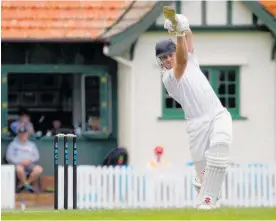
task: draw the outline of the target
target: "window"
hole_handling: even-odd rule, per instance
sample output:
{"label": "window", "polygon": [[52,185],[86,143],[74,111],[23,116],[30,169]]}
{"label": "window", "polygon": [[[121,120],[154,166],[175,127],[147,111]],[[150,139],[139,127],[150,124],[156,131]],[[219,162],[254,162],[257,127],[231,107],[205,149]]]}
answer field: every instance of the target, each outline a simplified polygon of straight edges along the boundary
{"label": "window", "polygon": [[[112,100],[117,96],[112,93],[110,85],[111,77],[106,71],[114,62],[110,63],[108,58],[103,55],[101,44],[73,43],[60,43],[30,42],[28,43],[2,43],[2,52],[6,55],[1,57],[2,65],[1,80],[2,104],[1,114],[2,118],[1,125],[3,133],[6,135],[9,122],[16,119],[19,106],[28,107],[35,130],[38,130],[52,127],[52,118],[57,118],[57,113],[65,124],[64,127],[69,128],[76,126],[83,127],[85,131],[103,132],[105,137],[112,132],[112,126],[113,112],[108,109],[112,107]],[[83,75],[87,75],[87,82],[81,81]]]}
{"label": "window", "polygon": [[[223,106],[227,108],[231,114],[233,118],[240,118],[239,111],[239,67],[233,66],[234,67],[221,66],[217,66],[213,67],[209,66],[205,66],[200,68],[204,74],[205,74],[215,92],[218,96]],[[163,119],[176,119],[183,118],[184,114],[182,109],[180,105],[169,96],[166,90],[163,85]]]}
{"label": "window", "polygon": [[58,73],[18,73],[8,72],[7,79],[7,92],[7,109],[5,110],[7,114],[6,119],[8,119],[7,125],[3,123],[1,128],[10,128],[10,123],[17,119],[17,114],[20,106],[27,108],[30,112],[31,120],[34,126],[35,131],[41,131],[43,135],[48,134],[48,131],[52,129],[54,120],[59,120],[61,124],[62,133],[72,133],[75,126],[82,127],[83,131],[78,130],[82,135],[106,137],[112,132],[112,112],[109,110],[112,106],[111,99],[111,77],[106,73],[100,71],[97,73],[88,73],[82,74],[80,70],[80,73],[68,73],[62,72],[62,74]]}
{"label": "window", "polygon": [[8,118],[11,118],[11,121],[16,120],[18,111],[20,106],[27,108],[30,113],[31,120],[36,131],[42,131],[43,135],[45,135],[47,131],[52,129],[52,123],[54,119],[59,119],[62,123],[61,127],[73,131],[72,124],[72,101],[73,89],[72,85],[73,79],[73,74],[61,74],[27,73],[9,73],[8,76]]}
{"label": "window", "polygon": [[110,133],[111,131],[109,117],[109,110],[110,106],[108,103],[108,81],[109,79],[107,75],[102,76],[98,75],[83,75],[82,85],[82,106],[83,104],[82,111],[82,128],[83,132],[87,135],[91,134],[95,134]]}

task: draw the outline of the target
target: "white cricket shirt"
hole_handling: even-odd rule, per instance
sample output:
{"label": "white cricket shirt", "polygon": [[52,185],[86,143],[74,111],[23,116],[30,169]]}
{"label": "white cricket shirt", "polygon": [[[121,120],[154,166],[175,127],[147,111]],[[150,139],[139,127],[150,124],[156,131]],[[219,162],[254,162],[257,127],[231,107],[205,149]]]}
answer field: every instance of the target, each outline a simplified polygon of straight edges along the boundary
{"label": "white cricket shirt", "polygon": [[200,68],[194,53],[189,53],[188,62],[184,73],[181,79],[177,80],[174,75],[173,69],[166,71],[162,74],[162,80],[165,87],[169,95],[179,103],[184,111],[186,119],[192,119],[204,117],[214,117],[218,113],[225,109],[222,105],[220,101],[212,88],[208,80],[202,72]]}

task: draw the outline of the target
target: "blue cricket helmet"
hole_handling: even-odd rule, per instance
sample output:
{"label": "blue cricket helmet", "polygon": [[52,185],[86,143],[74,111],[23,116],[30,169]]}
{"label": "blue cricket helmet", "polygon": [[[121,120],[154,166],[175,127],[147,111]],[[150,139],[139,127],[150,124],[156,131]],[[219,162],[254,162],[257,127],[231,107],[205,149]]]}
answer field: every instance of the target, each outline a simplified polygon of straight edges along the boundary
{"label": "blue cricket helmet", "polygon": [[155,53],[158,65],[163,69],[164,67],[164,65],[162,61],[161,62],[161,57],[164,56],[168,55],[176,51],[176,45],[174,41],[170,39],[162,39],[157,42],[155,48]]}
{"label": "blue cricket helmet", "polygon": [[170,39],[163,39],[161,40],[160,40],[156,43],[155,50],[156,57],[159,57],[170,54],[176,51],[176,45],[174,41]]}

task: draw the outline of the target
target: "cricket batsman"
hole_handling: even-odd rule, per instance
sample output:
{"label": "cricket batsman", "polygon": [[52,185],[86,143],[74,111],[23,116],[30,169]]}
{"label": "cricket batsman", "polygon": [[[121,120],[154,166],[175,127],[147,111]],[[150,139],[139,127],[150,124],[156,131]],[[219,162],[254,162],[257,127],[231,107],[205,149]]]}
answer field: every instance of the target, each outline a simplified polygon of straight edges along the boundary
{"label": "cricket batsman", "polygon": [[156,43],[155,50],[157,61],[161,69],[162,81],[169,95],[181,105],[186,117],[187,123],[187,131],[189,138],[191,156],[195,164],[196,176],[194,185],[198,193],[198,209],[215,209],[217,202],[225,176],[228,163],[229,150],[232,142],[232,119],[230,113],[222,105],[219,99],[213,90],[207,79],[201,70],[195,55],[194,44],[192,38],[192,32],[189,26],[188,18],[181,14],[175,14],[166,16],[164,11],[166,19],[163,27],[176,37],[176,43],[170,39],[161,40]]}

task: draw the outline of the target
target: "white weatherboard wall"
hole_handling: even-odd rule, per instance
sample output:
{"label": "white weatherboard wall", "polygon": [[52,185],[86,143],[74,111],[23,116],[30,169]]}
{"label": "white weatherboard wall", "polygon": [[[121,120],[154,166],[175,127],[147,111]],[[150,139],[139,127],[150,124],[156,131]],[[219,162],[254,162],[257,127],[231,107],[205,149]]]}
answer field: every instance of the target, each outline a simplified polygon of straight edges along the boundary
{"label": "white weatherboard wall", "polygon": [[252,24],[253,20],[252,18],[252,14],[248,9],[243,3],[237,1],[233,1],[232,4],[232,21],[234,25],[248,25]]}
{"label": "white weatherboard wall", "polygon": [[227,2],[225,1],[209,1],[207,2],[206,3],[206,11],[207,9],[206,16],[206,20],[207,25],[225,25],[227,22]]}
{"label": "white weatherboard wall", "polygon": [[[235,120],[233,123],[233,129],[234,139],[231,154],[231,159],[235,161],[260,162],[275,162],[275,153],[276,145],[275,140],[276,104],[276,89],[275,85],[276,79],[276,62],[271,60],[272,39],[268,33],[254,32],[233,33],[229,32],[223,33],[208,33],[194,33],[194,40],[200,65],[241,65],[240,80],[240,107],[241,115],[248,118],[247,120]],[[145,33],[139,39],[135,51],[133,72],[135,80],[135,94],[131,96],[131,100],[134,99],[135,103],[134,113],[120,113],[121,120],[123,116],[135,116],[135,123],[134,127],[135,133],[135,142],[131,144],[125,134],[129,135],[129,128],[133,129],[130,125],[120,126],[119,129],[120,139],[131,145],[126,147],[130,149],[131,159],[131,163],[143,165],[151,159],[153,155],[153,148],[157,145],[161,145],[165,147],[165,157],[175,165],[182,165],[187,161],[191,160],[189,151],[188,138],[186,132],[186,122],[183,120],[160,120],[157,118],[162,116],[161,89],[161,79],[154,55],[155,42],[159,39],[170,37],[165,33]],[[127,102],[122,101],[122,97],[130,90],[126,88],[120,92],[119,107],[125,110],[132,111]],[[120,69],[123,75],[127,73],[131,74],[130,70]],[[119,84],[129,80],[123,79],[119,76]]]}
{"label": "white weatherboard wall", "polygon": [[131,125],[132,121],[131,116],[131,76],[132,78],[131,68],[126,66],[123,64],[119,63],[118,66],[118,104],[119,102],[118,109],[118,142],[119,146],[126,147],[126,148],[130,147],[131,143]]}

